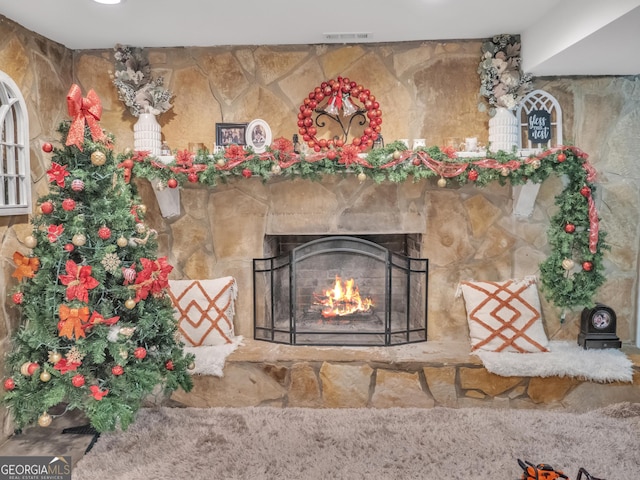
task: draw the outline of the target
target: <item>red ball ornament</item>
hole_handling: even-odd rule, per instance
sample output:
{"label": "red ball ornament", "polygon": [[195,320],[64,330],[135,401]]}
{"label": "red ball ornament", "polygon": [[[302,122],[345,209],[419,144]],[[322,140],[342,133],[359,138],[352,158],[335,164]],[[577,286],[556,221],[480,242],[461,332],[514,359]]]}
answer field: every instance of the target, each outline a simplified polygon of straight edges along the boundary
{"label": "red ball ornament", "polygon": [[42,144],[42,149],[45,153],[49,153],[53,150],[53,146],[51,143],[47,142],[46,142]]}
{"label": "red ball ornament", "polygon": [[557,161],[561,163],[565,161],[566,159],[566,155],[563,153],[561,153],[557,155]]}
{"label": "red ball ornament", "polygon": [[38,368],[39,368],[39,364],[37,362],[33,362],[28,365],[27,370],[28,375],[33,375]]}
{"label": "red ball ornament", "polygon": [[99,228],[98,232],[98,236],[103,240],[108,240],[111,236],[111,232],[110,228],[109,228],[105,226]]}
{"label": "red ball ornament", "polygon": [[173,189],[177,187],[178,185],[178,183],[176,179],[172,178],[167,181],[167,185],[168,187]]}
{"label": "red ball ornament", "polygon": [[471,170],[468,175],[468,179],[475,182],[478,178],[478,171],[476,170]]}
{"label": "red ball ornament", "polygon": [[72,243],[69,243],[65,244],[64,247],[63,247],[65,251],[70,252],[74,251],[75,247]]}
{"label": "red ball ornament", "polygon": [[62,202],[62,206],[65,211],[72,211],[74,210],[76,206],[76,202],[72,199],[71,198],[67,198]]}
{"label": "red ball ornament", "polygon": [[171,371],[174,370],[174,362],[173,364],[172,360],[168,360],[165,364],[166,369]]}
{"label": "red ball ornament", "polygon": [[250,178],[252,175],[252,173],[250,169],[246,168],[242,170],[242,176],[245,178]]}
{"label": "red ball ornament", "polygon": [[413,159],[412,164],[415,166],[420,166],[422,163],[420,158],[417,157]]}
{"label": "red ball ornament", "polygon": [[147,354],[147,352],[145,348],[143,347],[139,347],[134,350],[134,356],[135,358],[140,360],[145,358]]}
{"label": "red ball ornament", "polygon": [[40,209],[42,213],[47,215],[52,213],[54,208],[53,203],[49,201],[45,201],[40,205]]}
{"label": "red ball ornament", "polygon": [[593,263],[589,261],[586,261],[582,263],[582,268],[583,270],[588,272],[592,270],[593,268]]}
{"label": "red ball ornament", "polygon": [[588,198],[589,197],[591,193],[591,189],[587,186],[583,186],[580,191],[580,194],[586,198]]}
{"label": "red ball ornament", "polygon": [[10,377],[11,378],[7,378],[4,382],[4,389],[8,391],[14,390],[16,385],[14,379]]}
{"label": "red ball ornament", "polygon": [[192,172],[188,174],[188,181],[192,183],[197,183],[198,181],[198,176],[196,173]]}
{"label": "red ball ornament", "polygon": [[85,384],[85,380],[84,376],[80,374],[77,374],[73,376],[71,381],[73,386],[78,388],[83,386]]}
{"label": "red ball ornament", "polygon": [[71,189],[76,192],[80,192],[84,190],[85,186],[85,184],[82,180],[78,179],[74,179],[71,184]]}
{"label": "red ball ornament", "polygon": [[111,370],[113,375],[118,376],[122,375],[124,372],[124,371],[123,367],[119,365],[115,365]]}
{"label": "red ball ornament", "polygon": [[564,228],[565,232],[568,233],[574,233],[576,228],[574,224],[568,223],[567,223]]}
{"label": "red ball ornament", "polygon": [[17,305],[22,304],[23,300],[23,293],[21,292],[17,292],[12,295],[12,301]]}

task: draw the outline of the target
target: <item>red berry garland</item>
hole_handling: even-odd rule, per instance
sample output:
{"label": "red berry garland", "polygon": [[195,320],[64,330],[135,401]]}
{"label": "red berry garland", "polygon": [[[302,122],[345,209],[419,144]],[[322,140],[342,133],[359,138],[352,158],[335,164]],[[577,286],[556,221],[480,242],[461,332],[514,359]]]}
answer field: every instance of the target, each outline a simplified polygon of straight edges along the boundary
{"label": "red berry garland", "polygon": [[313,115],[317,108],[339,116],[339,110],[343,111],[347,116],[358,111],[365,113],[369,123],[360,136],[353,139],[352,144],[358,147],[363,151],[371,147],[381,132],[382,116],[379,103],[369,90],[345,77],[338,77],[323,83],[308,94],[300,106],[298,116],[299,133],[310,148],[316,151],[326,151],[336,147],[342,147],[346,144],[340,139],[335,140],[317,139],[318,129],[314,126]]}

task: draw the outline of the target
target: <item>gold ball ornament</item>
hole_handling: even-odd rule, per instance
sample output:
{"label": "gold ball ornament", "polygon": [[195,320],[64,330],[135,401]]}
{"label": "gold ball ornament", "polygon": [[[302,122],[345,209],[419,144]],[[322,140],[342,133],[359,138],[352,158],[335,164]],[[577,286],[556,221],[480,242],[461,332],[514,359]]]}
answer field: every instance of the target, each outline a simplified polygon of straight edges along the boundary
{"label": "gold ball ornament", "polygon": [[105,164],[107,159],[105,154],[101,151],[99,150],[95,150],[91,155],[91,163],[95,166],[101,166]]}
{"label": "gold ball ornament", "polygon": [[29,248],[34,248],[36,247],[38,243],[36,238],[34,236],[30,235],[26,237],[25,236],[24,242],[25,246]]}
{"label": "gold ball ornament", "polygon": [[123,248],[127,246],[128,244],[128,240],[124,236],[120,236],[117,240],[116,242],[119,247]]}
{"label": "gold ball ornament", "polygon": [[49,372],[45,371],[43,371],[40,375],[40,380],[43,382],[47,382],[51,379],[51,375]]}
{"label": "gold ball ornament", "polygon": [[136,301],[130,298],[125,301],[125,307],[130,310],[136,307]]}
{"label": "gold ball ornament", "polygon": [[52,417],[46,412],[43,413],[43,414],[39,416],[38,421],[38,425],[42,427],[47,427],[51,425],[52,421]]}
{"label": "gold ball ornament", "polygon": [[510,170],[509,169],[505,167],[506,168],[502,168],[500,174],[505,177],[509,175],[510,174]]}
{"label": "gold ball ornament", "polygon": [[140,234],[145,233],[146,229],[146,226],[142,223],[137,223],[136,226],[136,232]]}
{"label": "gold ball ornament", "polygon": [[147,206],[143,204],[139,204],[141,205],[138,205],[137,210],[143,214],[145,214],[147,211]]}
{"label": "gold ball ornament", "polygon": [[278,164],[274,164],[271,169],[271,172],[275,175],[279,175],[281,172],[281,168]]}
{"label": "gold ball ornament", "polygon": [[75,234],[72,238],[72,243],[76,246],[82,246],[86,244],[86,240],[87,240],[86,236],[84,234],[78,233],[80,234]]}
{"label": "gold ball ornament", "polygon": [[190,370],[194,370],[195,368],[195,364],[196,363],[192,362],[188,364],[187,368]]}
{"label": "gold ball ornament", "polygon": [[401,152],[396,150],[396,151],[393,152],[392,156],[394,160],[398,160],[400,158],[401,154]]}
{"label": "gold ball ornament", "polygon": [[541,165],[541,161],[538,159],[536,159],[532,161],[531,164],[534,169],[539,169]]}
{"label": "gold ball ornament", "polygon": [[48,355],[48,359],[49,363],[54,364],[55,364],[60,361],[62,357],[61,353],[60,353],[56,351],[50,351]]}
{"label": "gold ball ornament", "polygon": [[366,175],[364,172],[360,172],[357,176],[359,182],[362,183],[366,180],[367,176]]}
{"label": "gold ball ornament", "polygon": [[123,349],[119,351],[119,355],[122,359],[126,360],[128,358],[129,354],[127,350]]}
{"label": "gold ball ornament", "polygon": [[447,181],[446,179],[441,177],[438,181],[437,183],[438,187],[439,187],[443,188],[447,186]]}
{"label": "gold ball ornament", "polygon": [[225,165],[225,160],[221,158],[222,159],[218,159],[216,162],[217,165],[222,167],[223,166]]}
{"label": "gold ball ornament", "polygon": [[29,376],[28,369],[31,362],[27,361],[21,365],[20,371],[22,375]]}
{"label": "gold ball ornament", "polygon": [[574,261],[568,258],[567,258],[562,261],[562,265],[563,269],[567,271],[572,269],[574,266],[575,265]]}

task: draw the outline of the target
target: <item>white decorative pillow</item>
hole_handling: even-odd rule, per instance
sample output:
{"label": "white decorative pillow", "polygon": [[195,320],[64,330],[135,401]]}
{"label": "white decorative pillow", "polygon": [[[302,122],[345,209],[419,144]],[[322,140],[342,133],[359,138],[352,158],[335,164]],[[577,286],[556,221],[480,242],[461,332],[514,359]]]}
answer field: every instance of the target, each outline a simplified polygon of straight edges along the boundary
{"label": "white decorative pillow", "polygon": [[547,352],[548,340],[542,322],[540,303],[534,278],[522,280],[511,280],[500,282],[483,281],[479,282],[461,282],[460,287],[464,297],[471,340],[472,350],[482,350],[498,352]]}
{"label": "white decorative pillow", "polygon": [[233,319],[235,311],[234,305],[237,294],[237,285],[234,277],[223,277],[218,279],[196,280],[169,280],[169,295],[175,307],[175,317],[178,323],[178,329],[185,344],[191,346],[233,344],[234,332]]}

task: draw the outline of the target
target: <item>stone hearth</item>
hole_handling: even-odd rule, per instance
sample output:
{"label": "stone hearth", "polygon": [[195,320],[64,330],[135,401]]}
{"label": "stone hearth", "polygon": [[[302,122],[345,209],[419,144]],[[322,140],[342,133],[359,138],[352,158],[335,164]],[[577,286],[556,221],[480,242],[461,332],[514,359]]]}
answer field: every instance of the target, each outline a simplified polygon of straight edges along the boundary
{"label": "stone hearth", "polygon": [[637,402],[640,395],[640,349],[627,347],[623,349],[634,363],[635,372],[633,382],[604,384],[570,378],[550,377],[502,377],[488,372],[477,357],[470,354],[468,342],[431,342],[390,347],[310,347],[277,345],[248,339],[228,359],[223,378],[194,375],[194,389],[189,393],[175,391],[171,398],[172,404],[204,408],[212,407],[262,406],[328,408],[453,407],[528,408],[587,410],[621,402]]}

